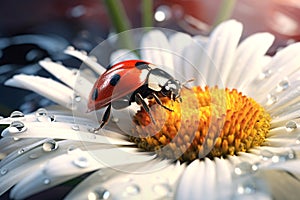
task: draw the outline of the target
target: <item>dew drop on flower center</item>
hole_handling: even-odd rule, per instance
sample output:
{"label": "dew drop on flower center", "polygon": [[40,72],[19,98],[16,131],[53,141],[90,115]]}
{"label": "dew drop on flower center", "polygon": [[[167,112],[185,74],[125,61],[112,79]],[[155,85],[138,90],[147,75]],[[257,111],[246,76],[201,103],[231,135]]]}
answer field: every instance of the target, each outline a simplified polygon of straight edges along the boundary
{"label": "dew drop on flower center", "polygon": [[234,89],[219,89],[216,87],[205,87],[204,89],[199,86],[195,86],[190,89],[183,88],[182,93],[182,103],[172,101],[165,97],[160,97],[164,105],[172,109],[174,111],[169,111],[161,107],[153,100],[149,99],[149,104],[152,114],[157,122],[153,124],[148,115],[144,109],[139,110],[134,117],[134,126],[131,136],[128,138],[135,143],[140,148],[146,151],[156,152],[160,157],[177,160],[184,162],[190,162],[196,159],[207,157],[211,158],[229,155],[235,155],[239,152],[246,152],[251,148],[262,145],[265,140],[270,128],[271,116],[254,100],[246,96]]}

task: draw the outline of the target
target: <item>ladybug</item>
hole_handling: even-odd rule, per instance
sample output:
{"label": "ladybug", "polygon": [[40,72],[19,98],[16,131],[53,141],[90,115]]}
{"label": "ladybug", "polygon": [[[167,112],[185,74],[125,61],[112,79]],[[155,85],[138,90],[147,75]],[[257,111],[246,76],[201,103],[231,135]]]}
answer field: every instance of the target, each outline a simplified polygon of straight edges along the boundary
{"label": "ladybug", "polygon": [[149,107],[144,98],[148,98],[153,97],[158,104],[164,108],[171,111],[171,109],[163,105],[158,96],[165,96],[174,101],[178,100],[181,101],[180,92],[182,87],[181,83],[165,71],[159,68],[155,65],[141,60],[128,60],[116,64],[108,68],[96,81],[90,93],[88,103],[88,112],[107,107],[103,115],[101,125],[97,130],[102,128],[108,121],[110,114],[111,108],[120,109],[130,106],[132,102],[135,102],[143,107],[150,117],[152,122],[155,123]]}

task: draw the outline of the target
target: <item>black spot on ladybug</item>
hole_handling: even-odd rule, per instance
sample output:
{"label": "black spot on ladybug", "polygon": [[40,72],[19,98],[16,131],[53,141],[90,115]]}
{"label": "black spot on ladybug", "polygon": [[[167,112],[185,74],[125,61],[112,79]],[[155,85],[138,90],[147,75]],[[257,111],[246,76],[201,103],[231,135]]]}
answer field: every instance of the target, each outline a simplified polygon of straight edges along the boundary
{"label": "black spot on ladybug", "polygon": [[115,76],[114,74],[110,81],[110,85],[115,86],[117,84],[121,77],[119,74],[115,74]]}
{"label": "black spot on ladybug", "polygon": [[149,63],[143,62],[139,62],[141,61],[137,62],[136,61],[135,65],[139,70],[148,69],[150,68],[148,64]]}
{"label": "black spot on ladybug", "polygon": [[98,97],[98,90],[96,87],[92,94],[92,98],[91,96],[92,100],[96,100]]}

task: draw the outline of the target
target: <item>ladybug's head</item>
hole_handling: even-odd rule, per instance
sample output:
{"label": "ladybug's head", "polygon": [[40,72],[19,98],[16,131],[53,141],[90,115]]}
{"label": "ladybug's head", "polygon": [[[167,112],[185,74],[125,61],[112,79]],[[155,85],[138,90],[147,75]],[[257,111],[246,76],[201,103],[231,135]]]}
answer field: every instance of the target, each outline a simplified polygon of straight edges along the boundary
{"label": "ladybug's head", "polygon": [[179,98],[180,98],[181,87],[182,87],[180,82],[177,80],[173,79],[169,79],[161,88],[161,94],[168,97],[172,100],[174,101]]}

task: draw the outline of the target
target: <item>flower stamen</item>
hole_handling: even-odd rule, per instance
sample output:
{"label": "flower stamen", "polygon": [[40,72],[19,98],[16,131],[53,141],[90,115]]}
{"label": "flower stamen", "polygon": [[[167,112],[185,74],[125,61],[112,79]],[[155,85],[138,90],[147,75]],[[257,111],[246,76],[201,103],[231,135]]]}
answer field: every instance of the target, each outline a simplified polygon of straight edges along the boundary
{"label": "flower stamen", "polygon": [[149,104],[152,113],[156,121],[156,125],[152,123],[148,115],[144,109],[139,110],[136,114],[133,119],[135,126],[132,134],[129,138],[140,148],[147,151],[154,151],[159,155],[166,158],[178,160],[182,162],[190,162],[196,159],[207,157],[211,158],[229,155],[235,155],[239,152],[246,152],[251,148],[262,145],[269,131],[271,118],[264,108],[252,99],[243,95],[235,89],[230,90],[226,88],[225,90],[214,88],[205,87],[205,90],[198,86],[189,90],[184,88],[182,92],[182,103],[172,101],[165,97],[160,97],[163,105],[174,110],[170,112],[158,105],[154,100],[150,99]]}

